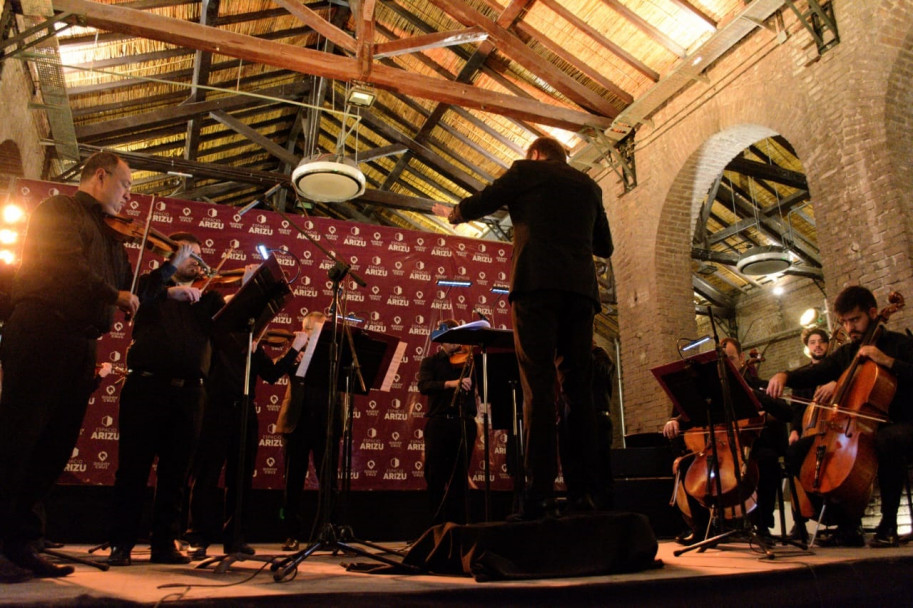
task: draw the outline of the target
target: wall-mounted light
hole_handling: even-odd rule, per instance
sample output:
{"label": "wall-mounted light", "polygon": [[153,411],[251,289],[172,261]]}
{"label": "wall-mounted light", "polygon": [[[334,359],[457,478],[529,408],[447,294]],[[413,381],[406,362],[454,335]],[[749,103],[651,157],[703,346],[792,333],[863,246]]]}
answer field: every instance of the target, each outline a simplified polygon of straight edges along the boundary
{"label": "wall-mounted light", "polygon": [[453,287],[469,287],[472,285],[472,281],[459,279],[439,279],[435,282],[438,286]]}
{"label": "wall-mounted light", "polygon": [[509,294],[510,291],[508,287],[495,285],[497,286],[492,287],[490,291],[493,293],[498,294]]}

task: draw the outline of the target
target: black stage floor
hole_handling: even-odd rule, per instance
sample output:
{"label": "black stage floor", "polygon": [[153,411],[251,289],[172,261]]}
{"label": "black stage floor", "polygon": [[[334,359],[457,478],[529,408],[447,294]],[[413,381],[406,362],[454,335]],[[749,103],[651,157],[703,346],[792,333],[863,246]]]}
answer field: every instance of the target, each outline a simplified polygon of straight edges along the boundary
{"label": "black stage floor", "polygon": [[[269,568],[258,562],[238,562],[224,575],[188,566],[150,565],[147,551],[137,548],[133,566],[103,572],[86,565],[76,565],[76,573],[61,579],[45,579],[0,587],[0,606],[155,606],[232,607],[339,606],[354,607],[467,606],[484,605],[515,606],[698,606],[705,608],[736,606],[913,606],[913,546],[896,549],[816,549],[807,553],[788,546],[776,546],[774,560],[763,559],[743,542],[675,557],[672,552],[680,547],[670,542],[660,542],[658,555],[663,567],[630,574],[524,581],[478,583],[469,577],[421,575],[381,575],[347,572],[341,564],[365,559],[319,552],[301,563],[296,576],[288,582],[275,582]],[[258,553],[282,555],[277,544],[256,546]],[[70,545],[62,551],[86,557],[88,546]]]}

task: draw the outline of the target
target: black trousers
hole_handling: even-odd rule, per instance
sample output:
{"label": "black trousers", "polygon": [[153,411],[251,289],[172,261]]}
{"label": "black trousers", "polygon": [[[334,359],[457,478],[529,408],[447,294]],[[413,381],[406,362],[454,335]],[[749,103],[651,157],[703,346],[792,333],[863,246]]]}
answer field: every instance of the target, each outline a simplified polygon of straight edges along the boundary
{"label": "black trousers", "polygon": [[458,418],[448,418],[441,415],[427,419],[424,434],[425,462],[424,474],[432,516],[432,524],[448,522],[467,523],[470,515],[467,511],[466,504],[468,489],[468,467],[478,431],[474,419]]}
{"label": "black trousers", "polygon": [[878,459],[878,478],[881,495],[881,504],[882,522],[888,526],[896,527],[897,513],[908,471],[908,466],[913,460],[913,422],[901,422],[882,426],[877,432],[875,442]]}
{"label": "black trousers", "polygon": [[130,549],[136,544],[148,478],[154,461],[158,459],[152,519],[151,543],[154,550],[169,550],[180,535],[180,518],[185,488],[202,421],[204,392],[199,382],[189,382],[182,386],[174,386],[165,379],[149,378],[131,374],[127,379],[121,392],[119,422],[120,436],[118,469],[115,477],[111,540],[113,545]]}
{"label": "black trousers", "polygon": [[593,302],[585,296],[556,290],[546,290],[519,295],[512,303],[512,319],[515,332],[514,338],[524,396],[524,419],[526,423],[526,445],[527,499],[535,501],[552,496],[557,472],[556,398],[559,379],[567,399],[568,457],[563,465],[569,498],[573,499],[583,494],[596,492],[597,428],[591,390],[592,359],[591,355],[592,325],[595,312]]}
{"label": "black trousers", "polygon": [[[336,488],[335,479],[339,457],[338,439],[340,432],[338,423],[334,425],[332,448],[329,462],[325,463],[327,431],[326,415],[307,415],[303,414],[292,433],[283,434],[285,462],[285,485],[283,515],[287,536],[296,539],[303,538],[304,526],[302,507],[302,496],[309,465],[309,459],[312,454],[316,474],[319,481],[326,464],[329,472],[328,488],[332,491]],[[314,406],[326,408],[326,400]]]}
{"label": "black trousers", "polygon": [[[206,405],[199,441],[191,469],[189,530],[187,536],[206,545],[222,541],[227,546],[243,543],[248,525],[247,509],[244,503],[250,500],[250,493],[257,452],[259,434],[258,421],[253,401],[248,404],[247,411],[246,441],[244,448],[243,502],[241,506],[239,538],[233,538],[237,508],[237,479],[239,459],[241,454],[241,426],[242,402],[233,400],[215,402],[211,398]],[[219,481],[224,466],[224,490],[219,488]]]}
{"label": "black trousers", "polygon": [[3,367],[2,396],[0,400],[0,538],[7,546],[37,540],[43,535],[43,521],[35,512],[36,506],[47,496],[72,454],[93,387],[96,339],[73,333],[73,328],[56,318],[43,306],[18,305],[5,326],[0,351]]}

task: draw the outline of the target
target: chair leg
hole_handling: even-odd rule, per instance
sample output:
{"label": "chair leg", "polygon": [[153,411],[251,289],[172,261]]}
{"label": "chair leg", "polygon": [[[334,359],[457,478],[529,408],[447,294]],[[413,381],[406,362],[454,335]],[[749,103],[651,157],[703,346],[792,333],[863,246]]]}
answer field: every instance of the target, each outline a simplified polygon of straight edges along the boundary
{"label": "chair leg", "polygon": [[822,504],[820,512],[818,518],[816,522],[815,528],[808,546],[814,546],[821,524],[824,518],[827,503],[825,500]]}

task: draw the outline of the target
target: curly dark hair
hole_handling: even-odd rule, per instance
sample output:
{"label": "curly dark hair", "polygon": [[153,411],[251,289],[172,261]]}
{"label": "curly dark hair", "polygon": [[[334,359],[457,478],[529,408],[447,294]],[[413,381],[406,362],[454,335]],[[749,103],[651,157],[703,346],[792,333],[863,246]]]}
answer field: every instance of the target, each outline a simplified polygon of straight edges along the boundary
{"label": "curly dark hair", "polygon": [[877,302],[872,292],[868,288],[857,285],[847,287],[840,292],[835,300],[834,305],[835,312],[839,315],[844,315],[852,311],[857,308],[862,311],[866,312],[873,308],[877,308]]}

